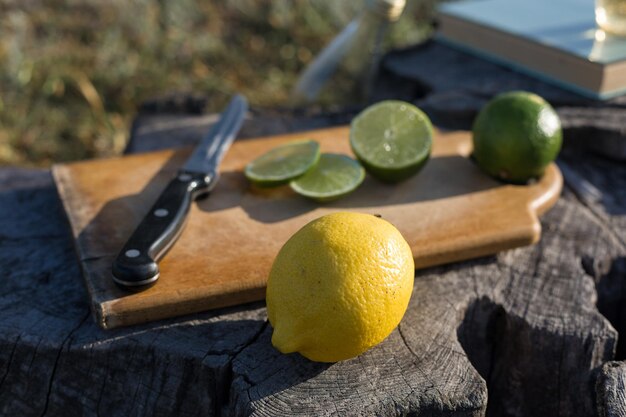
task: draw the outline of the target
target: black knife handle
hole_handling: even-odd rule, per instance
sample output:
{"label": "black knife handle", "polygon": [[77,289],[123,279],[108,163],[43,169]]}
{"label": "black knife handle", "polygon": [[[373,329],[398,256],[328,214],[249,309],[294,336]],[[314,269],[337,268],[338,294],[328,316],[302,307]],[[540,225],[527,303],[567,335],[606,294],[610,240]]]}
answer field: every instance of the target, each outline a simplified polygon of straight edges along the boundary
{"label": "black knife handle", "polygon": [[114,282],[126,288],[135,289],[142,289],[156,281],[159,276],[159,269],[157,263],[166,253],[182,232],[192,201],[210,192],[211,176],[181,171],[167,186],[158,199],[135,230],[114,261],[112,270]]}

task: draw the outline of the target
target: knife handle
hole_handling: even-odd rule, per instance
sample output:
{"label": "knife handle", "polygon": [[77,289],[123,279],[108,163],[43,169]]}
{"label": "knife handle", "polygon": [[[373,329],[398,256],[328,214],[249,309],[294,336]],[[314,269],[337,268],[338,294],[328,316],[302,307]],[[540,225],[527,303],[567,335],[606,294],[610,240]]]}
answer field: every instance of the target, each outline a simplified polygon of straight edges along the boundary
{"label": "knife handle", "polygon": [[156,281],[159,276],[159,269],[157,263],[165,254],[178,238],[184,226],[192,201],[209,193],[212,183],[211,176],[183,171],[179,171],[177,177],[173,178],[133,233],[114,261],[112,270],[114,282],[128,289],[142,289]]}

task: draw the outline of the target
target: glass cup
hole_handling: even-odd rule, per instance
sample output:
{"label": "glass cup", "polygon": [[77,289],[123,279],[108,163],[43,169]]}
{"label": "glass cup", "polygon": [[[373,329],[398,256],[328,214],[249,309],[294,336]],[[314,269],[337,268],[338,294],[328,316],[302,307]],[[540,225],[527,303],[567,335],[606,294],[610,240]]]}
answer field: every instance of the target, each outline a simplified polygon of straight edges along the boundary
{"label": "glass cup", "polygon": [[626,0],[596,0],[595,5],[595,13],[596,21],[599,27],[609,33],[622,36],[626,36]]}

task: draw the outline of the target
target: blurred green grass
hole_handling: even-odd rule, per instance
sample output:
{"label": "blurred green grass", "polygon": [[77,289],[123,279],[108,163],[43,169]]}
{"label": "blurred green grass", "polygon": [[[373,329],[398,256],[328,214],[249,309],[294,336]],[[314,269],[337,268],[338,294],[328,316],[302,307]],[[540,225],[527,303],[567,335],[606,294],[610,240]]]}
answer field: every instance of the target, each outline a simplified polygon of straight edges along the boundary
{"label": "blurred green grass", "polygon": [[[42,0],[16,1],[7,0],[0,3],[0,165],[48,166],[52,163],[118,154],[122,152],[128,138],[130,124],[139,104],[144,100],[170,92],[194,92],[208,95],[207,111],[219,110],[234,91],[244,93],[254,106],[270,107],[284,104],[299,72],[343,27],[362,7],[363,1],[348,2],[329,0],[225,0],[213,1],[191,0]],[[428,34],[434,0],[411,0],[402,18],[392,29],[389,41],[396,46],[403,46],[421,41]]]}

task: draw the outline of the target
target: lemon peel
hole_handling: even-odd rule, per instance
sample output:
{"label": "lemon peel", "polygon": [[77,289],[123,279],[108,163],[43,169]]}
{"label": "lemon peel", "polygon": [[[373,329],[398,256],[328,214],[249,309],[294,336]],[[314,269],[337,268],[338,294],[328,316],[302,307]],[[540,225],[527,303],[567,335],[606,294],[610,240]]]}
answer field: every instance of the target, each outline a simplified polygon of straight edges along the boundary
{"label": "lemon peel", "polygon": [[414,276],[414,263],[410,247],[396,228],[388,222],[372,215],[359,213],[341,212],[324,216],[312,221],[297,232],[286,242],[275,259],[268,281],[266,296],[269,321],[273,327],[272,344],[283,353],[298,352],[312,361],[334,362],[355,357],[384,340],[400,322],[407,308],[412,291]]}

